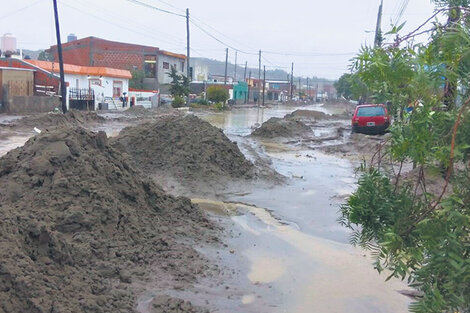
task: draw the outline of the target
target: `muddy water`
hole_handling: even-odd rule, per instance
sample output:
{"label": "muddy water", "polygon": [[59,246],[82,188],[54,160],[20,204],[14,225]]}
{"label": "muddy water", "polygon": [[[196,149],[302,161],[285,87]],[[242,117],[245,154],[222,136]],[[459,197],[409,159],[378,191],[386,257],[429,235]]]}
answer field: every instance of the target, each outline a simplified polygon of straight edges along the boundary
{"label": "muddy water", "polygon": [[[258,188],[244,195],[228,194],[225,200],[233,205],[220,203],[226,214],[228,208],[235,206],[239,214],[230,217],[233,236],[228,241],[232,254],[218,254],[219,262],[237,270],[236,274],[226,279],[224,283],[234,292],[229,295],[230,300],[222,301],[219,293],[206,289],[207,296],[213,300],[218,312],[325,312],[366,312],[406,312],[411,300],[397,292],[408,287],[398,279],[384,282],[386,275],[379,276],[373,268],[371,258],[362,250],[351,247],[348,243],[349,232],[337,223],[339,205],[355,188],[354,165],[349,161],[319,153],[314,150],[281,144],[261,144],[266,154],[272,158],[274,167],[282,174],[290,178],[288,184],[268,189]],[[298,108],[277,107],[268,109],[248,109],[202,116],[223,130],[233,141],[246,142],[241,136],[249,134],[253,125],[264,122],[271,117],[281,117]],[[311,109],[331,113],[319,106],[308,106],[301,109]],[[216,212],[215,203],[211,202],[212,212]]]}

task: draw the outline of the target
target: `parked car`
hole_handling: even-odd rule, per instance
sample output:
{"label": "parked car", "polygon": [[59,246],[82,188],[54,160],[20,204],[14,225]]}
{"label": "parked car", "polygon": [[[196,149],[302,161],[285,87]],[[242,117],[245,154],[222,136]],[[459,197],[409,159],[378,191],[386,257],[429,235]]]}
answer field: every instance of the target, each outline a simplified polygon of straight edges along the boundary
{"label": "parked car", "polygon": [[369,104],[365,105],[358,105],[356,108],[352,118],[352,132],[371,134],[383,134],[387,130],[390,125],[391,121],[390,116],[387,109],[385,105],[379,104]]}

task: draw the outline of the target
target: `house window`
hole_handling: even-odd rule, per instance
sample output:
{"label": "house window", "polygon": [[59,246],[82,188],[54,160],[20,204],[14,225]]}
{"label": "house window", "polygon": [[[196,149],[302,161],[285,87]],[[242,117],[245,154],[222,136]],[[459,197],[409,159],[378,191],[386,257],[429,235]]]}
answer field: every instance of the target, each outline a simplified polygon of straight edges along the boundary
{"label": "house window", "polygon": [[169,69],[170,67],[169,63],[167,62],[163,62],[163,69]]}
{"label": "house window", "polygon": [[181,72],[184,72],[184,62],[179,63],[181,64]]}
{"label": "house window", "polygon": [[79,89],[79,79],[76,79],[76,89]]}
{"label": "house window", "polygon": [[96,85],[101,86],[101,80],[99,79],[89,79],[89,86],[91,89],[91,86]]}
{"label": "house window", "polygon": [[145,56],[144,65],[145,78],[155,78],[156,76],[156,56],[154,55],[147,55],[149,56]]}
{"label": "house window", "polygon": [[118,98],[122,96],[123,84],[123,82],[121,81],[113,81],[113,98]]}

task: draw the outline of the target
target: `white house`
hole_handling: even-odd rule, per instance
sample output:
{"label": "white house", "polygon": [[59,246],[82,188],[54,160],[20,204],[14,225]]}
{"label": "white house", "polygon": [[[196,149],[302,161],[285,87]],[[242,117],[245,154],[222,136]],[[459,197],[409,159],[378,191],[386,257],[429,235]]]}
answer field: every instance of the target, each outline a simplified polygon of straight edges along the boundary
{"label": "white house", "polygon": [[165,85],[171,83],[171,79],[168,75],[171,71],[172,66],[177,70],[178,74],[186,74],[186,56],[184,55],[174,53],[162,50],[160,49],[158,59],[158,80],[160,85]]}
{"label": "white house", "polygon": [[[124,109],[129,106],[129,100],[124,107],[122,98],[127,98],[129,93],[129,81],[132,77],[131,73],[126,70],[117,69],[105,67],[97,67],[81,66],[68,64],[64,64],[65,81],[67,88],[67,108],[70,104],[70,101],[75,99],[76,95],[79,94],[86,97],[87,93],[91,95],[90,90],[93,90],[94,98],[94,110],[98,109],[99,103],[107,103],[109,109]],[[24,60],[34,67],[37,67],[49,72],[57,77],[60,72],[58,63],[54,62],[34,60]]]}

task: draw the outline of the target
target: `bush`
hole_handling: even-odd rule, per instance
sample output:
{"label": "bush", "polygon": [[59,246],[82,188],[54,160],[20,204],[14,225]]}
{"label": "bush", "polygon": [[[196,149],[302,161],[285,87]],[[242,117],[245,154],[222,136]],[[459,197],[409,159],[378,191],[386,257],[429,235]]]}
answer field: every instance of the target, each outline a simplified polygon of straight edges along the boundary
{"label": "bush", "polygon": [[179,96],[175,96],[173,101],[172,103],[172,107],[175,108],[183,107],[186,103],[185,99],[183,97]]}
{"label": "bush", "polygon": [[214,104],[214,107],[218,110],[222,111],[224,108],[224,104],[220,102],[218,102]]}
{"label": "bush", "polygon": [[204,99],[198,99],[196,103],[199,105],[209,105],[209,101],[208,101]]}
{"label": "bush", "polygon": [[226,89],[222,87],[218,86],[210,86],[207,90],[207,99],[216,103],[220,103],[218,102],[225,103],[229,98],[229,91]]}

